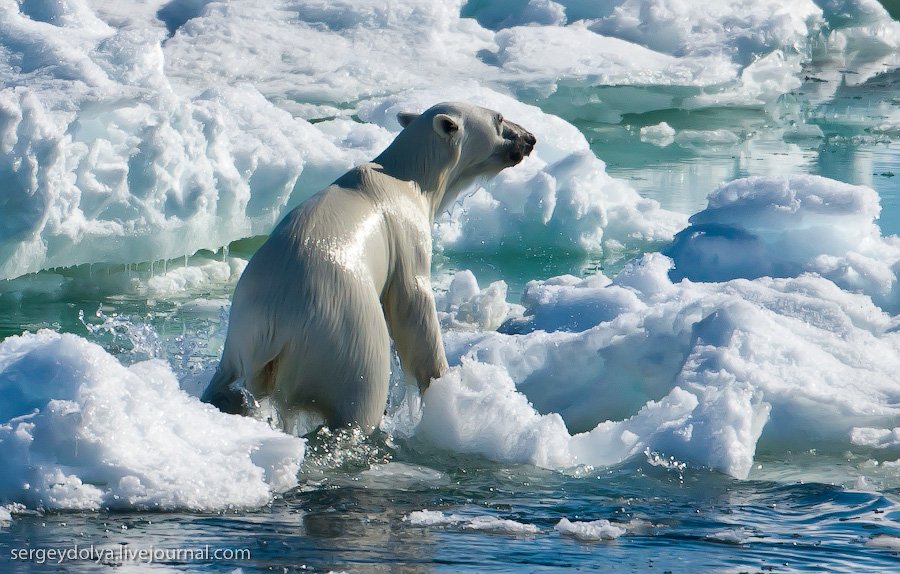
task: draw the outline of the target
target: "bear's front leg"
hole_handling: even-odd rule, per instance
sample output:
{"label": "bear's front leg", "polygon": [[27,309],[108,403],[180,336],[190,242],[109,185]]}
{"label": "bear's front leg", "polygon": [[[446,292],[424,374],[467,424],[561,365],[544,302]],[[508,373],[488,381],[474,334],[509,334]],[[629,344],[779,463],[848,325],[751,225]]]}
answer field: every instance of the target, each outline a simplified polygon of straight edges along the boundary
{"label": "bear's front leg", "polygon": [[395,281],[387,291],[383,304],[386,320],[405,375],[407,379],[414,378],[421,393],[427,389],[432,379],[440,377],[448,368],[430,282],[426,276],[420,275]]}

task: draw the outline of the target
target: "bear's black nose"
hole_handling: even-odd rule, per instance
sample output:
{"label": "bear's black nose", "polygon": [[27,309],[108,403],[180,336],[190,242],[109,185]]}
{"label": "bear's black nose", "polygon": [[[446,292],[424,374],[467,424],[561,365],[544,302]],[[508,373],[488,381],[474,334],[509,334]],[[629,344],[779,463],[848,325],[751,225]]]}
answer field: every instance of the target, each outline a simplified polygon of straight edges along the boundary
{"label": "bear's black nose", "polygon": [[515,165],[522,161],[525,157],[530,155],[533,150],[536,143],[536,137],[532,134],[517,124],[508,121],[504,123],[504,134],[509,152],[509,156],[510,165]]}
{"label": "bear's black nose", "polygon": [[536,139],[534,135],[527,131],[522,135],[521,140],[524,144],[522,147],[522,151],[525,156],[528,156],[533,150],[536,143]]}

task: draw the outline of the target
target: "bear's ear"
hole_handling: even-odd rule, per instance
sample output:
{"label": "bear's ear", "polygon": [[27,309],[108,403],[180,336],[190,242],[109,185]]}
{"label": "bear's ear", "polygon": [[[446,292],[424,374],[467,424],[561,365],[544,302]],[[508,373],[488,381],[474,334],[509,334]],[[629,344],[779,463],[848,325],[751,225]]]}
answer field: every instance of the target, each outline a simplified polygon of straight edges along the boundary
{"label": "bear's ear", "polygon": [[437,114],[433,119],[433,127],[438,134],[445,138],[450,138],[458,132],[459,126],[456,120],[446,114]]}
{"label": "bear's ear", "polygon": [[405,128],[417,118],[420,115],[412,112],[399,112],[397,115],[397,119],[400,124],[402,128]]}

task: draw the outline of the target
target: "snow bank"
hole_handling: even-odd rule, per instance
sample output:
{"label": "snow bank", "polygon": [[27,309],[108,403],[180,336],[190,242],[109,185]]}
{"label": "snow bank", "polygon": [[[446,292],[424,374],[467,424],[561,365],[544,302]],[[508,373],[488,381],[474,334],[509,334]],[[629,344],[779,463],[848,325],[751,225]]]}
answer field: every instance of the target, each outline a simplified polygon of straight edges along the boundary
{"label": "snow bank", "polygon": [[663,251],[674,259],[673,279],[689,278],[693,281],[723,281],[740,277],[751,279],[764,276],[789,277],[805,272],[815,272],[830,279],[846,290],[868,294],[884,309],[893,312],[900,310],[900,292],[897,288],[897,273],[900,268],[900,238],[882,237],[876,221],[880,211],[878,194],[871,188],[851,185],[816,176],[795,176],[787,178],[754,177],[733,181],[718,188],[709,195],[707,208],[689,218],[691,225],[677,234],[671,246]]}
{"label": "snow bank", "polygon": [[10,280],[0,281],[0,301],[12,301],[17,303],[28,300],[42,302],[102,297],[112,295],[129,295],[153,298],[184,298],[200,292],[224,291],[225,287],[236,282],[247,263],[244,259],[232,257],[222,259],[196,256],[185,261],[181,258],[175,261],[159,261],[137,265],[105,264],[91,264],[54,271],[44,271]]}
{"label": "snow bank", "polygon": [[252,87],[231,82],[183,96],[167,74],[161,22],[155,20],[116,26],[105,23],[85,0],[70,0],[57,4],[4,2],[0,7],[0,51],[11,65],[0,83],[0,182],[6,191],[0,234],[0,277],[7,278],[50,267],[102,261],[123,263],[158,260],[190,254],[201,248],[216,248],[238,238],[268,232],[297,186],[318,188],[361,158],[346,146],[338,147],[328,134],[272,105]]}
{"label": "snow bank", "polygon": [[246,266],[247,260],[231,257],[224,261],[209,260],[173,268],[156,274],[152,274],[142,286],[141,291],[149,295],[157,297],[178,295],[214,285],[223,285],[236,282]]}
{"label": "snow bank", "polygon": [[[353,164],[372,158],[399,129],[393,115],[401,109],[423,109],[442,99],[465,99],[502,110],[537,133],[540,145],[528,168],[510,171],[487,187],[488,198],[480,191],[444,223],[439,243],[453,250],[472,247],[461,238],[490,218],[504,221],[480,247],[491,250],[501,243],[518,246],[516,231],[528,227],[541,232],[531,242],[580,251],[598,252],[604,225],[622,227],[612,238],[667,239],[683,222],[605,173],[605,165],[591,154],[582,135],[569,124],[467,80],[453,80],[455,88],[408,93],[409,87],[434,85],[421,60],[409,68],[423,77],[401,83],[393,72],[383,90],[404,95],[373,99],[358,105],[359,117],[381,125],[360,124],[344,116],[310,125],[271,103],[284,104],[286,85],[246,84],[212,77],[226,70],[232,79],[246,61],[256,70],[271,70],[274,57],[263,65],[252,58],[221,59],[235,50],[248,54],[247,46],[233,39],[236,25],[242,29],[241,39],[256,46],[275,46],[258,37],[297,23],[282,12],[239,2],[226,8],[210,5],[201,16],[188,21],[161,49],[162,30],[146,22],[138,34],[135,21],[122,28],[104,25],[81,0],[72,0],[80,15],[58,25],[75,34],[93,21],[98,31],[67,47],[67,54],[92,70],[62,81],[58,66],[39,67],[32,75],[12,74],[0,95],[5,159],[0,157],[0,174],[12,189],[0,241],[0,277],[12,277],[43,268],[98,261],[122,263],[168,259],[268,231],[286,208],[311,195]],[[408,22],[428,12],[436,33],[459,36],[457,44],[470,47],[475,21],[458,19],[446,29],[436,23],[447,20],[446,7],[429,4],[396,13],[371,5],[341,8],[309,4],[302,11],[310,36],[283,29],[283,37],[305,42],[306,53],[326,45],[339,46],[348,34],[361,34],[365,24],[385,27],[367,35],[404,34],[405,41],[379,42],[371,50],[405,47],[427,22]],[[335,53],[313,59],[328,68],[302,71],[304,80],[291,83],[291,101],[303,84],[322,88],[322,77],[344,78],[358,86],[366,84],[357,65],[352,74],[333,69]],[[26,13],[8,9],[12,24],[49,43],[58,35],[58,27],[36,23]],[[327,97],[339,102],[351,95],[350,85]],[[216,87],[193,90],[186,86],[201,79]],[[448,67],[444,57],[436,53],[434,66]],[[531,197],[523,210],[523,186]],[[301,71],[289,70],[286,77],[296,77]],[[241,81],[254,79],[250,69]],[[291,59],[304,51],[297,45]],[[361,49],[347,50],[355,59]],[[473,64],[459,64],[461,73]]]}
{"label": "snow bank", "polygon": [[[900,45],[898,27],[874,0],[812,3],[808,0],[724,2],[713,7],[674,0],[634,0],[595,3],[550,1],[475,3],[406,0],[392,3],[307,0],[299,2],[122,2],[70,0],[55,3],[2,0],[0,10],[0,185],[5,189],[0,226],[0,278],[11,278],[40,269],[94,262],[127,263],[168,259],[268,231],[284,210],[318,190],[350,166],[370,158],[387,144],[394,129],[357,122],[365,112],[411,90],[426,90],[429,104],[450,98],[484,100],[484,94],[509,93],[567,117],[618,118],[623,113],[712,105],[762,105],[797,86],[801,63],[814,57],[829,62],[862,54],[889,54]],[[450,249],[492,248],[537,243],[578,251],[600,251],[598,244],[628,237],[657,239],[680,227],[624,184],[608,177],[602,164],[579,142],[562,154],[547,152],[472,196],[445,221],[440,243]],[[567,140],[576,129],[562,121],[546,121],[540,142]],[[470,233],[493,221],[502,223],[494,236],[468,241]],[[875,65],[850,81],[861,81],[882,68]],[[521,104],[509,116],[528,120]],[[819,34],[824,22],[831,28],[827,37]]]}
{"label": "snow bank", "polygon": [[158,360],[143,361],[127,367],[96,345],[74,335],[46,331],[9,338],[0,343],[0,389],[5,399],[0,405],[0,451],[5,466],[0,475],[0,500],[53,509],[131,508],[213,510],[235,507],[257,507],[268,503],[275,494],[297,485],[297,474],[304,455],[304,441],[272,430],[265,424],[252,419],[223,414],[180,391],[175,375],[166,363]]}
{"label": "snow bank", "polygon": [[724,53],[743,65],[749,63],[755,55],[768,53],[778,49],[801,46],[813,30],[822,23],[822,11],[812,0],[794,0],[786,2],[780,0],[730,1],[707,5],[685,0],[628,0],[617,4],[609,14],[596,21],[592,26],[596,31],[629,40],[668,54]]}
{"label": "snow bank", "polygon": [[709,6],[686,0],[624,0],[601,2],[586,2],[582,0],[564,0],[545,2],[533,1],[469,2],[464,11],[489,28],[500,29],[523,24],[562,25],[582,20],[596,33],[629,41],[660,53],[681,56],[692,54],[724,55],[746,64],[754,54],[769,52],[776,49],[802,45],[812,30],[823,24],[823,10],[816,4],[827,4],[831,16],[851,8],[859,12],[841,20],[833,17],[829,20],[835,27],[865,20],[870,23],[884,20],[885,13],[871,5],[874,1],[844,2],[842,7],[830,3],[807,0],[790,0],[786,2],[773,0],[726,1]]}
{"label": "snow bank", "polygon": [[[374,97],[438,85],[452,86],[470,80],[525,96],[550,97],[558,88],[592,88],[598,85],[633,86],[631,111],[668,108],[685,98],[728,88],[737,93],[743,88],[752,92],[743,103],[763,94],[770,98],[780,94],[743,79],[743,69],[767,54],[780,53],[799,64],[809,41],[823,26],[822,10],[809,0],[728,2],[712,10],[686,2],[661,1],[584,3],[528,2],[431,2],[416,0],[392,3],[307,0],[287,4],[265,5],[234,1],[226,7],[211,4],[196,18],[184,24],[166,44],[169,74],[193,85],[218,85],[237,77],[253,84],[271,101],[304,117],[349,116],[355,103]],[[870,20],[883,26],[891,21],[883,11]],[[622,113],[627,98],[605,106]],[[799,71],[792,67],[782,70],[785,78]],[[647,87],[654,95],[635,98]],[[855,23],[835,20],[835,28]],[[591,103],[585,98],[573,107]]]}
{"label": "snow bank", "polygon": [[[599,34],[580,22],[565,27],[543,26],[525,26],[502,30],[494,38],[498,48],[489,61],[497,64],[504,73],[505,81],[549,95],[559,89],[560,84],[573,86],[618,85],[639,85],[692,87],[722,84],[736,78],[736,68],[728,61],[713,57],[692,56],[677,57],[645,47],[641,44]],[[577,56],[573,57],[573,48],[577,45]]]}
{"label": "snow bank", "polygon": [[440,448],[551,468],[615,464],[650,449],[739,477],[747,477],[759,440],[777,450],[816,444],[821,451],[847,449],[853,427],[878,427],[899,414],[896,372],[900,365],[900,340],[893,320],[863,295],[844,292],[827,279],[811,275],[787,279],[734,280],[723,283],[672,283],[668,275],[671,261],[656,253],[637,260],[605,287],[594,278],[578,282],[566,279],[528,285],[525,317],[500,328],[502,332],[446,332],[445,341],[453,367],[425,393],[422,417],[415,437]]}
{"label": "snow bank", "polygon": [[456,452],[481,454],[495,460],[530,464],[548,468],[566,468],[574,464],[569,446],[570,438],[562,417],[555,413],[543,415],[535,411],[525,395],[516,391],[515,384],[503,368],[467,360],[461,367],[452,368],[440,379],[433,381],[425,395],[421,420],[415,430],[415,436],[431,445]]}
{"label": "snow bank", "polygon": [[626,182],[610,177],[606,172],[604,163],[588,151],[580,151],[550,165],[541,166],[531,163],[520,170],[505,172],[454,205],[447,216],[438,221],[436,243],[438,248],[454,252],[522,252],[535,247],[555,249],[563,252],[597,254],[618,250],[625,244],[637,245],[667,240],[683,223],[684,215],[661,209],[657,201],[643,198]]}
{"label": "snow bank", "polygon": [[865,67],[871,62],[879,62],[900,45],[900,24],[894,22],[876,0],[821,1],[733,0],[711,6],[686,0],[623,0],[608,2],[516,0],[499,2],[468,2],[462,11],[495,31],[499,50],[484,61],[498,63],[503,71],[519,75],[520,82],[532,88],[528,95],[561,92],[554,105],[570,108],[566,117],[590,117],[614,121],[624,113],[676,107],[685,108],[728,105],[760,106],[799,86],[803,63],[844,60],[844,66]]}
{"label": "snow bank", "polygon": [[[738,477],[748,476],[758,443],[777,451],[814,445],[820,451],[842,452],[854,445],[882,448],[896,447],[896,431],[890,423],[900,416],[900,386],[895,375],[900,367],[900,330],[897,319],[884,310],[890,291],[865,288],[884,273],[891,288],[898,257],[896,238],[883,238],[874,220],[878,212],[877,198],[871,190],[814,177],[751,178],[723,186],[711,195],[709,208],[693,217],[691,226],[677,235],[668,257],[655,252],[630,261],[615,278],[564,276],[526,284],[522,316],[511,316],[495,332],[453,330],[444,334],[451,370],[427,390],[415,437],[440,448],[551,468],[614,464],[645,452],[658,452]],[[835,259],[858,273],[833,273]],[[783,277],[765,276],[775,267]],[[692,277],[711,270],[721,275]],[[867,256],[868,268],[858,265]]]}

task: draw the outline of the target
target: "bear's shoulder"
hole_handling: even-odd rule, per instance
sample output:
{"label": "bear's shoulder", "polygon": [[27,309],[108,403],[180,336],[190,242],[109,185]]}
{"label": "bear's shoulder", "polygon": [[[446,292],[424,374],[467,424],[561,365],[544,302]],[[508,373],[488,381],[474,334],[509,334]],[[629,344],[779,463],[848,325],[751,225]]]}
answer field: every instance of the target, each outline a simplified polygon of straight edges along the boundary
{"label": "bear's shoulder", "polygon": [[393,197],[398,194],[405,195],[419,195],[421,190],[415,181],[401,179],[385,172],[380,164],[373,162],[368,162],[359,165],[350,170],[334,182],[333,186],[347,190],[357,190],[374,197],[383,196]]}

